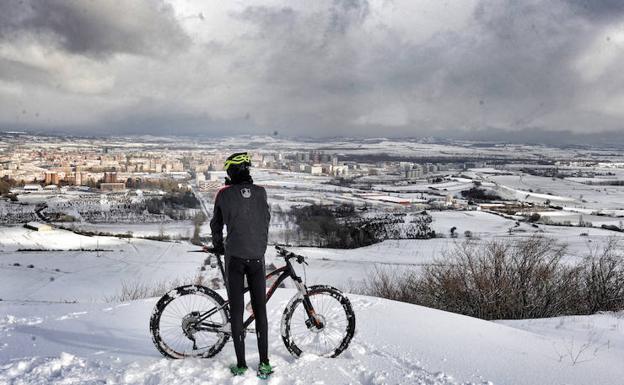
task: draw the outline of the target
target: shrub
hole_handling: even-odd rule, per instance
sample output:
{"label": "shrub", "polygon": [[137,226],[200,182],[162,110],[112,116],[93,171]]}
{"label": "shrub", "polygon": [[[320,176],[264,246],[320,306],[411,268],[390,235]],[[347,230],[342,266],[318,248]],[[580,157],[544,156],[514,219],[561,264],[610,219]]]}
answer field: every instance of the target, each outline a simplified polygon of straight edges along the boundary
{"label": "shrub", "polygon": [[298,229],[297,236],[310,244],[319,247],[344,248],[355,248],[370,245],[388,239],[426,239],[435,237],[435,233],[430,227],[433,218],[427,213],[423,212],[408,216],[404,214],[383,214],[374,216],[362,215],[356,211],[353,205],[324,206],[316,205],[310,205],[301,207],[293,207],[289,213]]}
{"label": "shrub", "polygon": [[5,195],[10,193],[10,184],[5,181],[1,179],[0,180],[0,195]]}
{"label": "shrub", "polygon": [[575,314],[590,314],[600,311],[616,311],[624,309],[624,259],[617,240],[611,240],[598,252],[593,253],[577,266],[571,266],[560,262],[567,248],[551,239],[535,236],[527,239],[512,241],[493,241],[482,244],[469,240],[456,246],[444,259],[426,267],[423,271],[409,270],[401,272],[394,270],[377,270],[362,287],[362,293],[417,304],[485,319],[515,319],[538,318]]}
{"label": "shrub", "polygon": [[502,200],[502,198],[493,191],[492,191],[477,187],[473,187],[468,190],[461,191],[461,195],[465,198],[471,200],[479,202],[485,202],[495,200]]}
{"label": "shrub", "polygon": [[376,268],[369,280],[365,281],[361,287],[352,287],[350,291],[359,292],[363,294],[405,302],[417,304],[422,304],[419,298],[420,292],[419,288],[420,278],[418,273],[414,270],[401,271],[397,268]]}
{"label": "shrub", "polygon": [[602,224],[601,227],[602,229],[614,231],[620,232],[624,231],[621,228],[615,225]]}
{"label": "shrub", "polygon": [[121,287],[116,294],[103,298],[107,302],[123,302],[154,297],[159,297],[163,295],[173,288],[186,284],[204,285],[204,278],[200,273],[194,277],[190,279],[180,279],[162,280],[154,282],[148,281],[142,281],[130,280],[121,282]]}
{"label": "shrub", "polygon": [[204,213],[202,212],[198,212],[193,219],[194,230],[192,240],[191,238],[191,243],[195,245],[201,245],[202,243],[200,237],[200,233],[202,224],[205,222],[206,218]]}
{"label": "shrub", "polygon": [[447,258],[449,264],[438,264],[426,267],[417,287],[425,305],[486,319],[512,319],[545,317],[566,313],[569,306],[568,302],[573,299],[575,275],[573,271],[560,263],[565,248],[556,244],[553,240],[539,237],[535,237],[517,241],[492,241],[482,245],[471,242],[465,242],[457,246]]}
{"label": "shrub", "polygon": [[582,274],[583,296],[586,306],[586,312],[591,314],[600,311],[616,311],[624,309],[624,256],[621,251],[620,240],[616,238],[610,238],[602,250],[593,250],[590,254],[584,261],[582,265]]}

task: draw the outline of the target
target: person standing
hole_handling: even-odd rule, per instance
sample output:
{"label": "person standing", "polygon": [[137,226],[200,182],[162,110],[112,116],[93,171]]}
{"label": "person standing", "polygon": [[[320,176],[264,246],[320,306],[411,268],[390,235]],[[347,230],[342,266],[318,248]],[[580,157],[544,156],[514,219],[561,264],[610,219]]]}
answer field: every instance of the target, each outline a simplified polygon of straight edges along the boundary
{"label": "person standing", "polygon": [[[244,299],[244,278],[246,277],[250,292],[252,309],[254,314],[259,355],[258,377],[265,379],[273,372],[268,356],[268,325],[266,307],[266,284],[264,255],[267,247],[270,213],[265,189],[253,183],[250,173],[251,161],[247,152],[233,154],[226,159],[224,166],[228,176],[224,187],[216,195],[213,216],[210,223],[214,251],[225,255],[226,286],[230,303],[231,329],[236,355],[237,363],[229,368],[233,375],[243,375],[247,370],[245,351],[243,321]],[[224,244],[223,231],[224,224],[227,228],[227,237]]]}

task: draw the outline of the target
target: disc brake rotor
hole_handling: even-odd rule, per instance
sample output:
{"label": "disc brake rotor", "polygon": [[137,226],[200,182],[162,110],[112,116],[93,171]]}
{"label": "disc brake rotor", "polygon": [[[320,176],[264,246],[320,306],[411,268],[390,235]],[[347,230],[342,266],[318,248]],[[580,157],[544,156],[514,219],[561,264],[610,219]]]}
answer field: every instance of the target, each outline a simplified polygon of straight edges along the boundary
{"label": "disc brake rotor", "polygon": [[310,323],[310,326],[307,328],[314,333],[319,333],[323,331],[325,329],[326,325],[326,320],[324,316],[320,314],[316,313],[315,316],[316,320],[321,322],[320,323],[324,326],[318,328],[314,322]]}

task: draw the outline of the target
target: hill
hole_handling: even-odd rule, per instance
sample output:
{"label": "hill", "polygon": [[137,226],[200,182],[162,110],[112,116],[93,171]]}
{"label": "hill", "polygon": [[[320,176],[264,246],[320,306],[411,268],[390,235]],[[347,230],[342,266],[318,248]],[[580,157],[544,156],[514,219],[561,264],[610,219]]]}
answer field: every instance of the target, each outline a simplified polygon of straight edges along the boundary
{"label": "hill", "polygon": [[[121,279],[156,280],[191,277],[198,273],[204,254],[186,253],[193,247],[185,244],[97,237],[85,237],[67,232],[59,232],[54,236],[18,228],[4,229],[0,257],[0,384],[262,384],[252,373],[243,378],[232,378],[227,368],[234,356],[231,343],[216,358],[203,360],[168,360],[161,357],[152,344],[148,328],[149,316],[157,297],[125,302],[105,302],[104,293],[113,294]],[[269,304],[271,359],[277,370],[268,384],[320,384],[329,385],[358,384],[519,384],[621,384],[624,373],[621,363],[624,356],[624,314],[605,314],[533,320],[491,322],[413,305],[376,298],[349,294],[357,316],[356,336],[348,350],[336,359],[307,356],[295,360],[280,342],[279,325],[282,312],[294,289],[279,289]],[[257,365],[254,335],[248,335],[248,361],[252,367]],[[20,252],[19,248],[37,246],[66,251]],[[67,251],[82,246],[88,248],[96,246],[110,251]],[[13,266],[12,261],[21,261],[21,266]]]}

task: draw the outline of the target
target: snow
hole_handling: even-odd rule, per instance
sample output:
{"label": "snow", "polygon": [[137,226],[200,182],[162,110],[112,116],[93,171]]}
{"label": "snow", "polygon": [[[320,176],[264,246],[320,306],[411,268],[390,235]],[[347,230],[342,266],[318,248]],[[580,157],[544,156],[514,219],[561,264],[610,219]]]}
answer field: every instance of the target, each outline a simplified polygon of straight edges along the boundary
{"label": "snow", "polygon": [[548,353],[549,359],[565,362],[573,366],[579,365],[596,360],[600,361],[593,364],[602,366],[605,371],[609,370],[610,365],[621,365],[621,354],[619,358],[619,362],[610,360],[600,353],[614,349],[622,348],[624,341],[624,312],[619,313],[597,314],[589,316],[570,316],[541,319],[496,321],[502,324],[539,334],[548,334],[553,348]]}
{"label": "snow", "polygon": [[[141,239],[121,239],[113,237],[89,237],[58,229],[47,232],[36,232],[16,226],[0,228],[0,247],[0,298],[57,301],[101,301],[118,293],[123,283],[137,281],[147,284],[166,283],[176,280],[190,280],[198,274],[201,263],[206,257],[200,253],[188,253],[198,248],[185,242],[160,242]],[[523,222],[516,228],[516,221],[486,212],[474,211],[429,211],[434,219],[432,226],[436,232],[446,237],[426,240],[388,240],[378,244],[351,250],[309,248],[292,248],[315,261],[305,269],[305,275],[310,279],[347,289],[357,287],[378,268],[419,268],[436,260],[444,259],[446,253],[465,240],[464,231],[470,231],[475,242],[486,242],[497,239],[516,239],[536,234],[554,238],[568,245],[567,259],[574,263],[618,233],[601,229],[539,225],[537,229]],[[147,224],[130,227],[137,232],[159,231],[157,227]],[[267,262],[279,265],[281,261],[275,259],[273,248],[268,248],[266,255]],[[449,237],[451,227],[456,227],[457,240]],[[166,233],[178,231],[176,226],[165,226]],[[202,274],[208,279],[214,278],[215,273],[209,271]],[[55,251],[16,251],[19,249],[38,249]],[[98,225],[98,229],[114,231],[112,229]],[[75,288],[72,293],[66,290],[67,285]],[[125,234],[125,226],[117,229]],[[300,274],[304,275],[303,269],[298,266]]]}
{"label": "snow", "polygon": [[[133,236],[138,237],[143,237],[164,235],[172,238],[183,237],[188,237],[193,234],[193,222],[189,220],[185,221],[181,220],[161,223],[125,223],[121,226],[116,223],[89,223],[85,222],[79,223],[58,223],[69,228],[75,228],[76,230],[87,231],[101,232],[113,234],[125,234],[131,231]],[[204,226],[209,234],[209,229],[208,224]]]}
{"label": "snow", "polygon": [[[350,295],[357,317],[357,333],[349,349],[336,359],[305,356],[297,360],[286,351],[279,336],[279,320],[285,304],[296,291],[282,288],[269,303],[271,361],[276,371],[268,384],[459,384],[463,383],[524,384],[620,384],[624,371],[620,362],[624,354],[624,320],[612,314],[584,317],[529,321],[490,322],[417,306],[364,296]],[[150,312],[157,299],[152,298],[111,306],[103,304],[0,304],[4,317],[0,324],[0,384],[102,384],[263,384],[251,372],[241,378],[232,378],[227,368],[234,358],[231,342],[213,359],[168,360],[161,357],[152,345],[147,324]],[[584,344],[589,329],[596,337],[588,342],[591,346],[575,363],[558,354],[568,348],[565,341],[574,340]],[[252,368],[258,366],[254,336],[250,335],[247,342],[248,362]]]}
{"label": "snow", "polygon": [[[286,304],[296,292],[291,288],[279,289],[269,303],[270,351],[275,373],[268,382],[257,379],[253,371],[238,379],[230,375],[228,367],[234,360],[233,346],[229,342],[219,355],[211,359],[168,360],[161,357],[152,343],[148,327],[149,317],[157,297],[125,302],[107,302],[107,298],[118,293],[122,282],[167,282],[177,278],[189,283],[198,273],[206,254],[188,252],[197,248],[187,243],[181,243],[107,237],[88,237],[57,229],[47,232],[37,232],[18,227],[2,227],[0,241],[0,385],[37,384],[318,384],[328,385],[421,384],[517,384],[620,385],[624,376],[624,313],[561,317],[540,320],[486,321],[418,306],[348,293],[357,317],[356,334],[348,350],[335,359],[306,356],[295,360],[283,346],[279,332],[281,315]],[[299,248],[295,250],[311,258],[305,276],[308,284],[333,284],[344,288],[363,278],[379,265],[394,267],[419,266],[441,256],[456,240],[448,237],[430,240],[394,240],[354,250]],[[433,212],[435,230],[446,233],[454,225],[462,238],[464,230],[472,230],[483,241],[500,237],[522,237],[529,233],[507,233],[516,221],[483,212]],[[582,250],[592,239],[596,245],[613,233],[604,230],[540,226],[546,234],[571,243],[571,249]],[[248,364],[253,368],[258,365],[254,334],[248,334]],[[27,247],[60,250],[46,252],[18,251]],[[267,263],[283,264],[267,250]],[[209,268],[203,275],[209,279],[218,273]],[[588,237],[578,237],[579,231],[588,231]],[[524,230],[533,229],[523,223]],[[84,251],[98,248],[105,251]]]}
{"label": "snow", "polygon": [[[622,237],[619,233],[601,229],[540,225],[536,229],[525,222],[516,227],[516,221],[494,214],[478,211],[429,211],[433,218],[432,228],[439,234],[446,237],[423,240],[387,240],[380,243],[355,249],[335,249],[307,247],[291,248],[296,252],[308,257],[314,261],[306,269],[307,277],[312,280],[321,280],[345,290],[357,287],[379,268],[399,270],[407,268],[418,269],[437,260],[445,260],[447,253],[466,240],[465,231],[471,231],[473,241],[483,243],[495,240],[514,240],[536,235],[550,237],[568,246],[565,259],[568,263],[577,263],[592,251],[598,249],[612,237]],[[456,227],[457,238],[450,238],[451,227]],[[267,257],[272,258],[272,252],[268,251]],[[579,236],[582,232],[587,236]]]}
{"label": "snow", "polygon": [[573,179],[564,179],[543,177],[523,174],[517,175],[507,175],[485,176],[486,180],[496,183],[500,188],[499,192],[504,196],[530,202],[542,202],[549,200],[556,205],[572,208],[590,208],[595,210],[610,209],[622,209],[624,202],[624,186],[593,186],[581,183]]}
{"label": "snow", "polygon": [[[198,248],[187,243],[159,242],[140,239],[122,239],[111,237],[89,237],[58,229],[46,232],[31,231],[20,227],[4,227],[1,232],[0,245],[0,297],[4,300],[89,301],[102,301],[107,297],[118,294],[124,282],[139,282],[152,284],[180,279],[190,279],[197,274],[205,255],[187,252]],[[31,249],[54,250],[56,251],[16,251],[20,249]],[[21,266],[13,266],[17,262]]]}

